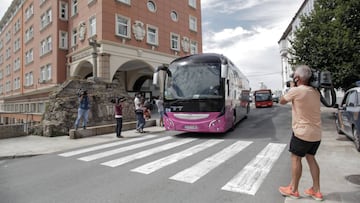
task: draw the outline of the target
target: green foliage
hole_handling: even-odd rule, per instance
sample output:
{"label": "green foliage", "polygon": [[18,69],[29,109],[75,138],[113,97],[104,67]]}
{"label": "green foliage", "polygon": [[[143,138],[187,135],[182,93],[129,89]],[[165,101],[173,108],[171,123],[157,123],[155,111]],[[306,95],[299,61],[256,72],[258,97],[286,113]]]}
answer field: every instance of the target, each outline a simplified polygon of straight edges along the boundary
{"label": "green foliage", "polygon": [[306,64],[315,69],[324,70],[329,70],[332,74],[335,88],[341,88],[345,90],[353,86],[355,81],[360,80],[360,0],[316,0],[314,9],[310,15],[301,17],[301,25],[295,32],[295,39],[291,42],[293,49],[289,51],[294,55],[293,64]]}

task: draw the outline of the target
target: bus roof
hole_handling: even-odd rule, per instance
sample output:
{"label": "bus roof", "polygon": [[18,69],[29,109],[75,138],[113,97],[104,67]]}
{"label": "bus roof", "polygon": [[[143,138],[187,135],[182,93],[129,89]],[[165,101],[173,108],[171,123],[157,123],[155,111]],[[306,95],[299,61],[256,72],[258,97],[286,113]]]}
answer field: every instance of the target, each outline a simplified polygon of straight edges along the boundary
{"label": "bus roof", "polygon": [[180,57],[172,61],[171,63],[178,62],[185,60],[194,63],[200,63],[204,62],[211,63],[221,63],[225,58],[227,61],[227,58],[220,54],[212,53],[204,53],[202,54],[197,54],[189,55],[182,57]]}

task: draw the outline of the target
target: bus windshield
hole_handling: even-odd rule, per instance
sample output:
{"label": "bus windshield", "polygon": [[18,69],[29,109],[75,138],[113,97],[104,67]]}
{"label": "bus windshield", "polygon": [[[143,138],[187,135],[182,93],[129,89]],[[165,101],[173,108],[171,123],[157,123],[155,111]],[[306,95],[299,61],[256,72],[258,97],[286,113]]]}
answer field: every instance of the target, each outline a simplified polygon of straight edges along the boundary
{"label": "bus windshield", "polygon": [[268,101],[272,100],[272,96],[270,91],[258,91],[260,92],[256,92],[255,95],[255,101]]}
{"label": "bus windshield", "polygon": [[170,65],[169,69],[171,73],[171,77],[167,76],[165,80],[164,95],[164,99],[168,100],[181,99],[206,99],[223,98],[223,91],[221,90],[220,75],[220,64],[188,64],[174,63]]}

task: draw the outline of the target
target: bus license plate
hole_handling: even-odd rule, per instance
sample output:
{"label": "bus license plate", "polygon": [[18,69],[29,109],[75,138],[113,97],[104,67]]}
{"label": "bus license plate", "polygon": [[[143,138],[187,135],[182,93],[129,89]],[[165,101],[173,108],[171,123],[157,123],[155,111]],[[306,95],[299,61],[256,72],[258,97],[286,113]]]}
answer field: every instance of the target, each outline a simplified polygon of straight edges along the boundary
{"label": "bus license plate", "polygon": [[195,125],[185,125],[184,127],[185,129],[194,130],[199,128]]}

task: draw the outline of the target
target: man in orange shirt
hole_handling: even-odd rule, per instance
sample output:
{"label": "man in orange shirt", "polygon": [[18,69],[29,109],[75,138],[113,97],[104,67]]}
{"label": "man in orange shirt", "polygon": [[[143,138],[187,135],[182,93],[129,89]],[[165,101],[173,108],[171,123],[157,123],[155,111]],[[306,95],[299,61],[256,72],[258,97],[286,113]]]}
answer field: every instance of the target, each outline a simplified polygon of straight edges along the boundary
{"label": "man in orange shirt", "polygon": [[280,104],[292,103],[292,127],[293,131],[289,149],[291,153],[291,168],[292,176],[290,184],[284,187],[280,187],[279,191],[282,195],[297,199],[300,197],[298,190],[298,187],[302,172],[302,166],[301,159],[305,157],[309,166],[313,182],[312,188],[305,190],[305,194],[317,200],[323,200],[323,197],[320,191],[320,171],[319,166],[315,158],[315,156],[321,141],[321,123],[320,100],[320,93],[314,88],[308,85],[312,74],[311,69],[307,66],[303,65],[296,68],[293,78],[294,83],[291,85],[293,86],[280,100]]}

